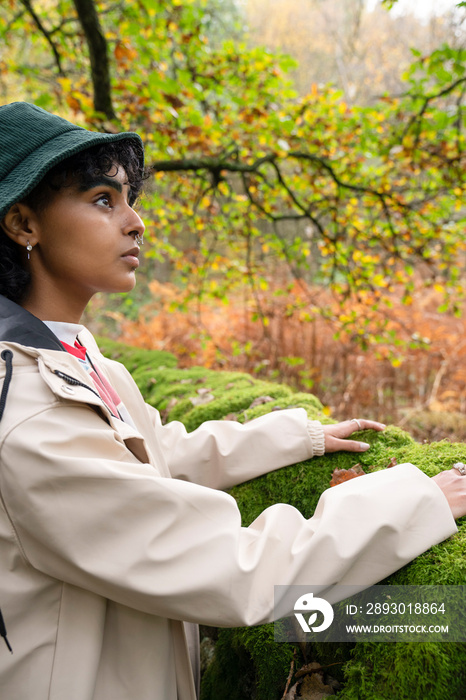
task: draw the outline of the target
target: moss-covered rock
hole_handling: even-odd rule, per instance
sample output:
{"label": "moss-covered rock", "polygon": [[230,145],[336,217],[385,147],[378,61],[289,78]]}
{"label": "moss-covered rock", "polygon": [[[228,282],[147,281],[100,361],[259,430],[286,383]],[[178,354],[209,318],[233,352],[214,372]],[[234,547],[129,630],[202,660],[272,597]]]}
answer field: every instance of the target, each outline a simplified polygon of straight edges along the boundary
{"label": "moss-covered rock", "polygon": [[[296,406],[303,406],[311,417],[327,422],[319,401],[312,395],[294,392],[288,387],[261,381],[243,373],[217,372],[198,367],[185,370],[177,369],[172,355],[131,348],[105,341],[102,350],[122,362],[132,373],[147,401],[160,410],[165,421],[180,420],[192,431],[205,420],[231,418],[244,422],[270,411]],[[359,643],[355,645],[317,645],[305,651],[323,664],[341,664],[333,675],[340,675],[344,685],[338,695],[343,700],[459,700],[466,697],[466,645],[447,643]],[[466,461],[466,445],[443,442],[419,445],[405,432],[393,426],[381,433],[364,432],[364,441],[371,443],[371,449],[364,454],[335,453],[291,466],[234,488],[231,492],[238,502],[244,524],[248,525],[267,507],[277,502],[290,503],[310,518],[322,492],[328,487],[334,468],[349,468],[358,462],[366,472],[386,468],[393,459],[398,463],[410,461],[431,476],[459,461]],[[274,642],[272,625],[217,631],[216,656],[203,677],[202,700],[277,700],[282,696],[293,655],[300,664],[302,648]],[[425,553],[384,582],[402,585],[433,584],[464,585],[466,581],[466,518],[459,525],[459,533]]]}
{"label": "moss-covered rock", "polygon": [[341,700],[463,700],[466,696],[466,673],[465,669],[466,649],[464,644],[428,643],[403,643],[355,644],[353,657],[344,668],[346,683],[337,697]]}
{"label": "moss-covered rock", "polygon": [[129,346],[106,338],[97,337],[97,341],[101,351],[105,355],[110,358],[121,362],[132,374],[137,373],[139,369],[144,368],[149,369],[168,367],[177,367],[177,361],[174,355],[165,351],[146,350],[136,347]]}
{"label": "moss-covered rock", "polygon": [[219,632],[216,645],[214,662],[209,666],[203,677],[201,698],[233,700],[245,700],[249,698],[256,700],[274,700],[281,697],[292,661],[296,655],[293,645],[277,644],[274,640],[274,629],[272,624],[249,628],[223,629]]}

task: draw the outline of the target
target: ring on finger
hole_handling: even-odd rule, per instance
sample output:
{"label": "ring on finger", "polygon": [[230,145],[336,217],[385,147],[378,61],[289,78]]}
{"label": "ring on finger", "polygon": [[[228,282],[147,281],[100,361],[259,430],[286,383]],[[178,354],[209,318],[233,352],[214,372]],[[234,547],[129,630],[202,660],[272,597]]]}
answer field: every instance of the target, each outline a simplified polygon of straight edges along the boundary
{"label": "ring on finger", "polygon": [[453,468],[457,470],[462,476],[465,476],[466,474],[466,465],[460,462],[453,464]]}
{"label": "ring on finger", "polygon": [[355,418],[351,419],[352,423],[353,421],[357,423],[359,430],[362,430],[362,428],[361,424],[359,420]]}

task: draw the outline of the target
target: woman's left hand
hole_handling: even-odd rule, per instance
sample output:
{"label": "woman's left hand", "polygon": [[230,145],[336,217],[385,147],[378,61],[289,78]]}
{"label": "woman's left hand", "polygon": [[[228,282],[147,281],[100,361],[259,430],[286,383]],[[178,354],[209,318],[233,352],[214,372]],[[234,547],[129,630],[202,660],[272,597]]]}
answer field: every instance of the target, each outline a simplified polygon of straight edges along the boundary
{"label": "woman's left hand", "polygon": [[385,425],[376,421],[361,419],[352,419],[335,424],[327,425],[323,425],[325,441],[325,453],[329,453],[339,451],[364,452],[371,446],[367,443],[353,440],[345,440],[356,431],[372,429],[371,430],[381,431],[385,429]]}

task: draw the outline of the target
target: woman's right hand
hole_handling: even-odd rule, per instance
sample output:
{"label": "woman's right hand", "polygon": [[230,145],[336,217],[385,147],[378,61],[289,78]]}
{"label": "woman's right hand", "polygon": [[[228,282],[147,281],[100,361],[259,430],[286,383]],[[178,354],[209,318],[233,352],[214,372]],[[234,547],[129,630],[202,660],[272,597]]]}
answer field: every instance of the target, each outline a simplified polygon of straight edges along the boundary
{"label": "woman's right hand", "polygon": [[[453,468],[441,472],[432,478],[443,492],[450,506],[454,518],[456,519],[466,515],[466,475],[463,476],[457,469]],[[466,469],[466,465],[462,465]]]}

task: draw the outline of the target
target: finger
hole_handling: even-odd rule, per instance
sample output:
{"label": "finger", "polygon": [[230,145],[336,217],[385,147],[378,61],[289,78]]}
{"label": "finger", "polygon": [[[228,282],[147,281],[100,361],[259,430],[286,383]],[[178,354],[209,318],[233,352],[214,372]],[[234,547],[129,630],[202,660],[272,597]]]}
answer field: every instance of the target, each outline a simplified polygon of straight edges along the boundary
{"label": "finger", "polygon": [[443,471],[431,478],[437,483],[437,484],[442,491],[450,506],[454,519],[466,516],[466,477],[462,475],[455,468]]}
{"label": "finger", "polygon": [[366,430],[370,429],[378,431],[383,431],[386,427],[386,425],[377,421],[369,420],[365,419],[361,419],[352,419],[348,422],[352,424],[352,432],[360,430]]}
{"label": "finger", "polygon": [[370,448],[370,444],[364,442],[349,440],[344,440],[331,436],[327,436],[325,447],[325,453],[329,453],[339,451],[359,452],[359,453],[367,451]]}
{"label": "finger", "polygon": [[328,424],[323,426],[324,433],[340,438],[345,438],[351,435],[355,432],[359,432],[361,430],[366,430],[371,429],[380,431],[386,427],[384,424],[374,421],[362,419],[357,419],[361,427],[360,427],[353,418],[352,420],[347,420],[337,424]]}

